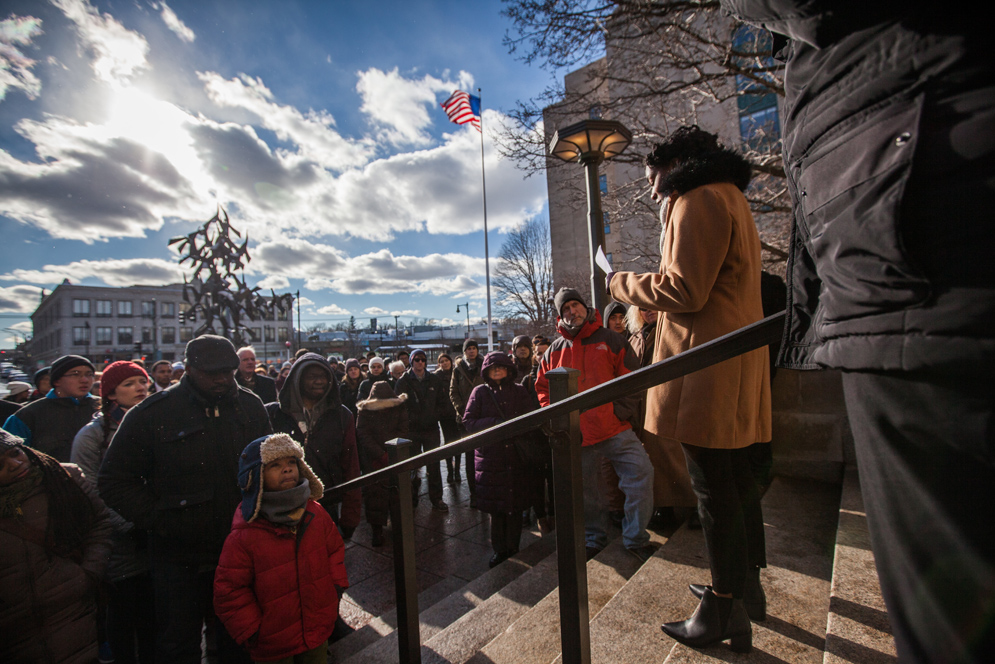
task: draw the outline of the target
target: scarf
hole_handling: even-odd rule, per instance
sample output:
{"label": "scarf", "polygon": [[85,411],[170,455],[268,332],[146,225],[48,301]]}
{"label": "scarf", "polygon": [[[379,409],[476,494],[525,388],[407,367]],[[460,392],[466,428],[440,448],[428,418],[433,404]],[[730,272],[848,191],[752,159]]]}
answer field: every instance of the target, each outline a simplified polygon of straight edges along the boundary
{"label": "scarf", "polygon": [[21,518],[23,514],[21,506],[26,498],[41,484],[43,477],[42,469],[32,464],[26,477],[13,483],[0,488],[0,518]]}
{"label": "scarf", "polygon": [[310,487],[307,479],[302,479],[300,484],[291,489],[280,491],[263,491],[259,514],[263,518],[272,523],[281,525],[296,526],[305,512],[306,505],[310,495]]}

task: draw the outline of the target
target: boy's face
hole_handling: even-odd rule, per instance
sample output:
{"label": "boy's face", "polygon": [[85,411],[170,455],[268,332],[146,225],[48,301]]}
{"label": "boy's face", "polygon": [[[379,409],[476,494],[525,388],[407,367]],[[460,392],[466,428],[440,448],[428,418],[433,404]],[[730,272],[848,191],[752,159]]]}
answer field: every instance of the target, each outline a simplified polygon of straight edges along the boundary
{"label": "boy's face", "polygon": [[263,466],[263,485],[265,491],[282,491],[294,488],[299,484],[299,470],[296,457],[288,456],[271,461]]}

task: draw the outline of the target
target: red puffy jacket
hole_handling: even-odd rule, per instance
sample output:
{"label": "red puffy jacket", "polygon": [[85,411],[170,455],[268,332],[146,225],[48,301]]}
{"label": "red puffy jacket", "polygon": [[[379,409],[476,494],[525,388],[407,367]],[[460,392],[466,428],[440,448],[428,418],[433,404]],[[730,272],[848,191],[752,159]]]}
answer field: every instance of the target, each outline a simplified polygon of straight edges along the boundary
{"label": "red puffy jacket", "polygon": [[329,638],[338,615],[338,596],[336,587],[349,587],[344,562],[344,543],[330,516],[317,502],[310,500],[295,534],[288,528],[275,525],[261,518],[249,523],[244,520],[240,509],[236,510],[231,532],[225,542],[214,580],[214,609],[228,631],[238,643],[246,645],[254,661],[278,660],[313,649]]}
{"label": "red puffy jacket", "polygon": [[[549,370],[561,367],[579,369],[579,391],[582,392],[639,368],[638,360],[625,338],[621,335],[602,326],[601,312],[594,311],[592,319],[586,322],[575,336],[571,337],[568,330],[560,323],[558,330],[562,336],[555,339],[540,362],[535,387],[542,408],[550,404],[549,383],[546,374]],[[625,398],[581,413],[580,422],[584,446],[592,445],[610,438],[631,427],[628,420],[636,414],[637,399]]]}

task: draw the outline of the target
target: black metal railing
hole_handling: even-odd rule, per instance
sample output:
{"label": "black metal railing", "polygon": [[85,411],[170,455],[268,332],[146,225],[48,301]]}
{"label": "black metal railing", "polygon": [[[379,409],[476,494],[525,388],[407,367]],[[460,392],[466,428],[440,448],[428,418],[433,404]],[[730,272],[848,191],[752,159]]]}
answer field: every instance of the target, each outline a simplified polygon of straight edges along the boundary
{"label": "black metal railing", "polygon": [[582,494],[580,413],[705,368],[780,340],[785,313],[781,312],[687,351],[582,392],[578,394],[578,371],[574,369],[556,369],[548,372],[551,402],[549,406],[416,456],[410,457],[410,441],[398,438],[388,443],[390,466],[328,489],[325,495],[333,497],[386,479],[390,486],[390,511],[397,606],[397,622],[399,657],[400,664],[416,664],[421,662],[414,546],[414,507],[411,499],[410,470],[541,428],[549,433],[553,459],[553,500],[557,516],[556,541],[557,546],[562,660],[565,664],[590,664],[590,643]]}

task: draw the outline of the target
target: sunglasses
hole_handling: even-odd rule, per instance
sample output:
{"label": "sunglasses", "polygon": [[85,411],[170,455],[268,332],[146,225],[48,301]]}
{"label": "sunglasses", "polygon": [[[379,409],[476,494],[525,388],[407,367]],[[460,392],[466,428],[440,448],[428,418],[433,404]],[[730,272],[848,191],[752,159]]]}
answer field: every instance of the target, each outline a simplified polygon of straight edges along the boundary
{"label": "sunglasses", "polygon": [[412,362],[427,362],[427,359],[422,357],[419,357],[411,359]]}

